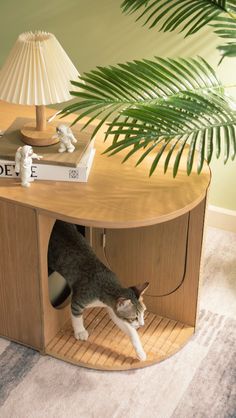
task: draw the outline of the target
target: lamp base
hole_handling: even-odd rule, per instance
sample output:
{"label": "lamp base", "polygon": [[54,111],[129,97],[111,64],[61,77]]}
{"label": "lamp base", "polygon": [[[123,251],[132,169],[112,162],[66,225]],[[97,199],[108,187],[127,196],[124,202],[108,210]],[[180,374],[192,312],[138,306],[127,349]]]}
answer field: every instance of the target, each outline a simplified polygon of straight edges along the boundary
{"label": "lamp base", "polygon": [[59,139],[55,137],[56,133],[56,127],[52,125],[48,125],[46,129],[47,130],[40,131],[36,129],[36,125],[33,123],[29,123],[24,126],[21,130],[21,132],[23,136],[22,141],[26,144],[28,145],[41,147],[55,144],[59,142]]}

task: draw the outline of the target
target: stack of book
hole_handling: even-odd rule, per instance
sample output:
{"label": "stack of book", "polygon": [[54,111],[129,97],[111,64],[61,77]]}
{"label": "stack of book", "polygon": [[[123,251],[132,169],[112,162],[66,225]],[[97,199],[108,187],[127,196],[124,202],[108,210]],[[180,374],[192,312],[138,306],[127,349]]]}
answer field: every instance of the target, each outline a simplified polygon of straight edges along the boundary
{"label": "stack of book", "polygon": [[[77,142],[75,145],[75,150],[72,154],[67,152],[61,153],[58,152],[59,144],[43,147],[33,147],[34,153],[44,156],[39,160],[33,160],[31,175],[32,180],[36,179],[43,180],[65,181],[78,182],[87,182],[93,162],[95,153],[94,143],[95,139],[91,140],[91,132],[80,131],[79,127],[72,130]],[[19,175],[15,173],[15,155],[17,148],[25,144],[21,141],[20,131],[12,128],[2,133],[0,137],[0,177],[15,178],[19,176]]]}

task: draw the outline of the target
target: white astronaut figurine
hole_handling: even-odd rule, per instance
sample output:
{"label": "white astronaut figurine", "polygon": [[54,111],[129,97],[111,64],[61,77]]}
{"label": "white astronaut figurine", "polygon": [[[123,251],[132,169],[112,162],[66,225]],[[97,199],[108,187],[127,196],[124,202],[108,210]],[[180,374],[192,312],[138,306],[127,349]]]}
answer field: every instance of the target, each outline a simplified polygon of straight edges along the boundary
{"label": "white astronaut figurine", "polygon": [[18,148],[15,155],[15,172],[20,174],[21,181],[21,185],[25,187],[29,187],[30,186],[30,182],[28,181],[33,181],[33,179],[31,179],[31,173],[32,159],[35,158],[39,160],[43,157],[34,153],[32,147],[28,145],[24,145],[24,146]]}
{"label": "white astronaut figurine", "polygon": [[59,138],[60,142],[60,146],[58,150],[58,152],[62,153],[66,151],[71,153],[75,150],[75,146],[73,144],[77,142],[77,141],[73,134],[71,129],[66,125],[62,124],[60,124],[57,128],[56,126],[57,135],[55,135]]}

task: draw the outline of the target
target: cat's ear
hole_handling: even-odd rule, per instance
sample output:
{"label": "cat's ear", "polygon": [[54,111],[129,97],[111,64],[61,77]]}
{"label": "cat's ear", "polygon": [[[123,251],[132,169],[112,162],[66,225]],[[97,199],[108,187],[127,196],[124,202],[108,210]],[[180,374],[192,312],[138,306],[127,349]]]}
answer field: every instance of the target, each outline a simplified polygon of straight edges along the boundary
{"label": "cat's ear", "polygon": [[121,297],[119,299],[118,297],[116,304],[116,308],[117,312],[124,312],[128,310],[132,304],[132,303],[130,299],[126,299]]}
{"label": "cat's ear", "polygon": [[147,289],[149,285],[149,282],[147,282],[143,283],[143,284],[131,287],[131,288],[134,292],[138,300],[143,294],[144,294]]}

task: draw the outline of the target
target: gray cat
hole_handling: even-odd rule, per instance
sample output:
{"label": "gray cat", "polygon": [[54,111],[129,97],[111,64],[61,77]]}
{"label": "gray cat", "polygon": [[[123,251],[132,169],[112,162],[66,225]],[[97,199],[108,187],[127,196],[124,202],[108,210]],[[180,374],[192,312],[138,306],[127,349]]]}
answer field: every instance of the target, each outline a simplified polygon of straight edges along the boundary
{"label": "gray cat", "polygon": [[122,287],[115,274],[104,265],[97,257],[83,236],[75,225],[56,220],[49,243],[48,258],[48,265],[50,270],[59,272],[66,280],[71,290],[71,315],[75,338],[79,340],[87,340],[88,333],[83,324],[83,310],[88,307],[102,306],[106,308],[111,318],[117,326],[129,336],[137,355],[138,359],[145,360],[146,356],[141,343],[136,329],[144,325],[144,316],[145,306],[142,300],[142,296],[149,284],[148,281],[142,285],[126,288]]}

